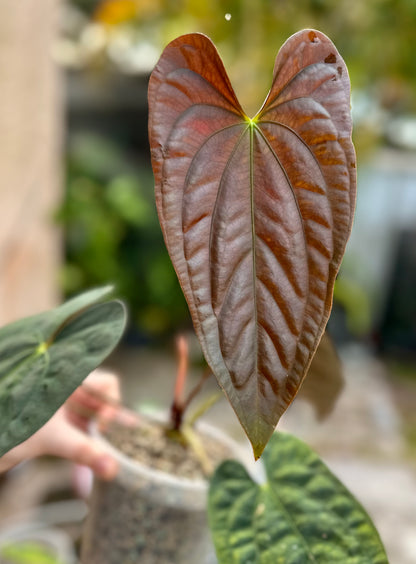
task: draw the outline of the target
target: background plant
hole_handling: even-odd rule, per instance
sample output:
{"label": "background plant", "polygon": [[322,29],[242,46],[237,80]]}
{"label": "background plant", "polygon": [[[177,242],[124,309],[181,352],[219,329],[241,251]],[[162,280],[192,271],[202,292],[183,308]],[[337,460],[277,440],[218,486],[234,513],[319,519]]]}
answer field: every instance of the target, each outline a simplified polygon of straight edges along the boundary
{"label": "background plant", "polygon": [[131,314],[130,322],[144,339],[163,335],[181,326],[188,318],[186,306],[162,239],[154,207],[153,179],[150,166],[133,159],[116,143],[96,134],[79,133],[71,141],[68,148],[67,173],[67,188],[64,200],[56,216],[57,220],[65,228],[66,250],[66,260],[61,272],[65,293],[72,295],[85,288],[106,283],[110,280],[116,285],[119,295],[127,300]]}

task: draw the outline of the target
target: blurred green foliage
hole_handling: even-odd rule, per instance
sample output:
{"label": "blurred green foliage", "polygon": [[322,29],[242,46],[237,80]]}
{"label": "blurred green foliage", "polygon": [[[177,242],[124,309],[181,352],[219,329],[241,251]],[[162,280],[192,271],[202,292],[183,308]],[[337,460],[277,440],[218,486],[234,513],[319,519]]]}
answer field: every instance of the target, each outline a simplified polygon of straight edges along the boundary
{"label": "blurred green foliage", "polygon": [[57,214],[58,221],[64,226],[66,242],[66,261],[62,271],[62,284],[66,294],[72,294],[85,288],[111,282],[115,283],[118,295],[125,299],[129,305],[131,321],[141,332],[149,336],[162,334],[187,320],[187,308],[164,244],[155,209],[152,174],[149,165],[131,165],[121,149],[110,141],[91,134],[78,134],[70,140],[67,156],[67,187],[65,200]]}
{"label": "blurred green foliage", "polygon": [[213,39],[224,58],[236,90],[250,111],[256,111],[268,89],[275,55],[281,44],[294,32],[309,27],[320,29],[334,41],[349,67],[354,88],[366,89],[384,105],[395,110],[416,110],[416,59],[414,55],[416,48],[416,0],[183,0],[71,0],[92,19],[107,25],[136,27],[143,41],[150,38],[160,51],[168,41],[181,34],[197,31],[205,33]]}
{"label": "blurred green foliage", "polygon": [[350,334],[358,337],[367,335],[371,329],[371,315],[368,297],[364,289],[353,279],[340,273],[342,275],[338,277],[335,283],[333,296],[335,302],[342,306],[346,314],[347,328]]}
{"label": "blurred green foliage", "polygon": [[40,542],[30,541],[11,542],[0,549],[0,561],[4,564],[63,564],[62,560],[55,555],[55,551],[51,548]]}

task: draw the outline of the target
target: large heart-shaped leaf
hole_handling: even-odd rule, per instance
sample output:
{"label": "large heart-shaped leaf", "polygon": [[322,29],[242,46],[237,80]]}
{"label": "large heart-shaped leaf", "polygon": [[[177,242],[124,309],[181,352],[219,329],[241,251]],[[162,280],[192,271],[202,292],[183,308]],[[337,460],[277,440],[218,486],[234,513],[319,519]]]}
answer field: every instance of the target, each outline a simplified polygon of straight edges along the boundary
{"label": "large heart-shaped leaf", "polygon": [[97,367],[114,348],[121,337],[125,327],[126,313],[123,304],[118,301],[98,303],[111,292],[112,287],[105,287],[87,292],[50,311],[17,321],[0,329],[0,456],[29,437],[45,423],[93,369]]}
{"label": "large heart-shaped leaf", "polygon": [[272,438],[264,453],[264,461],[268,482],[260,485],[253,481],[242,465],[234,461],[226,461],[219,467],[211,480],[209,496],[209,520],[220,564],[304,564],[308,563],[331,564],[387,564],[388,560],[378,534],[368,515],[358,502],[308,446],[291,435],[276,433]]}
{"label": "large heart-shaped leaf", "polygon": [[251,442],[256,457],[260,455],[279,418],[296,394],[324,330],[331,309],[333,285],[351,228],[355,197],[355,154],[351,140],[350,87],[346,66],[331,41],[319,31],[305,30],[294,35],[284,44],[276,59],[272,87],[261,109],[253,119],[246,116],[237,99],[215,47],[206,36],[199,34],[182,35],[167,46],[151,76],[149,87],[149,132],[159,217],[167,246],[190,309],[196,331],[208,363],[225,391]]}

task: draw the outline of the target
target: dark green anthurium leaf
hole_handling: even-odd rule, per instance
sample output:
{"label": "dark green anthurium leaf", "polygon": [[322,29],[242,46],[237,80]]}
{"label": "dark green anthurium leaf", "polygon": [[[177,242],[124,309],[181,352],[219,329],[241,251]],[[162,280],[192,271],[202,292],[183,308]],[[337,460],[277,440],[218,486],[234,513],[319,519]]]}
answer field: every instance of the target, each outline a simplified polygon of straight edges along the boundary
{"label": "dark green anthurium leaf", "polygon": [[346,66],[332,42],[319,31],[304,30],[289,38],[277,55],[271,89],[262,107],[254,118],[249,118],[240,106],[220,58],[212,42],[204,35],[192,34],[179,37],[167,46],[153,72],[149,83],[149,134],[158,213],[166,244],[189,306],[195,328],[207,361],[225,392],[252,443],[255,456],[260,456],[280,417],[295,396],[323,333],[331,309],[333,286],[351,228],[356,192],[356,162],[351,138],[350,85]]}
{"label": "dark green anthurium leaf", "polygon": [[243,467],[235,461],[225,461],[217,470],[211,480],[209,496],[209,520],[218,557],[220,564],[387,564],[388,560],[378,534],[371,520],[361,505],[308,446],[291,435],[278,433],[272,436],[263,456],[268,481],[261,485],[254,482]]}
{"label": "dark green anthurium leaf", "polygon": [[97,367],[112,351],[122,336],[126,321],[126,313],[123,304],[118,301],[100,303],[112,290],[111,286],[87,292],[50,311],[17,321],[0,329],[0,456],[29,437],[46,422],[93,369]]}

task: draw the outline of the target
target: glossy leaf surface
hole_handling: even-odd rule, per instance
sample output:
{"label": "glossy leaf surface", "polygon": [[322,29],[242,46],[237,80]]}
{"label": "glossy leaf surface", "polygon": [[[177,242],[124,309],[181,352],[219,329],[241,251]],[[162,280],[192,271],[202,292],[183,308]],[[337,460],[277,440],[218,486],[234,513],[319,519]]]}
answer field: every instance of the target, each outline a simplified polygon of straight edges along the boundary
{"label": "glossy leaf surface", "polygon": [[360,504],[307,445],[289,434],[276,433],[272,437],[263,456],[268,481],[261,485],[254,482],[247,473],[243,466],[235,461],[226,461],[219,467],[211,480],[209,496],[209,520],[219,564],[304,564],[308,563],[331,564],[387,564],[388,560],[378,534],[370,518]]}
{"label": "glossy leaf surface", "polygon": [[83,381],[90,372],[98,366],[115,347],[122,335],[126,320],[125,308],[121,302],[113,301],[98,303],[110,293],[112,288],[106,287],[87,292],[67,302],[56,309],[14,322],[0,329],[0,456],[29,437],[45,423]]}
{"label": "glossy leaf surface", "polygon": [[246,116],[237,99],[215,47],[207,37],[199,34],[184,35],[167,46],[152,74],[149,86],[149,131],[158,213],[167,246],[190,309],[195,329],[207,360],[238,416],[252,444],[256,458],[260,455],[278,420],[296,394],[325,328],[332,302],[333,285],[351,227],[355,198],[355,153],[351,142],[350,87],[346,66],[331,41],[319,31],[305,30],[291,37],[277,55],[271,89],[259,113],[252,120]]}

